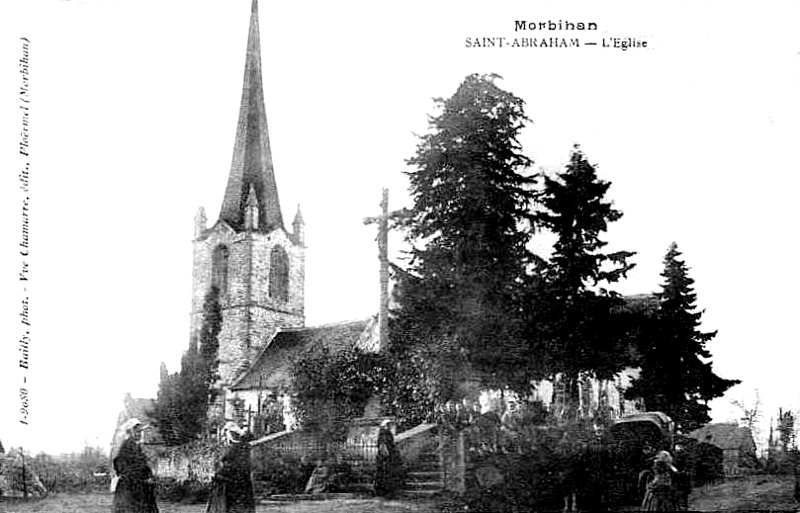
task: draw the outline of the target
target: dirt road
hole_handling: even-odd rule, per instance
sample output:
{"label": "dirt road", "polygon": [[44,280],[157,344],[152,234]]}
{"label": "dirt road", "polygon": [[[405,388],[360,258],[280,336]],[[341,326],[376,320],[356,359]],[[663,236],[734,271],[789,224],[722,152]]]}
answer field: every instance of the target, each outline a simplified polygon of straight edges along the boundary
{"label": "dirt road", "polygon": [[690,510],[695,511],[800,511],[800,505],[793,499],[794,483],[792,476],[753,476],[751,477],[728,480],[707,490],[695,489],[690,498]]}

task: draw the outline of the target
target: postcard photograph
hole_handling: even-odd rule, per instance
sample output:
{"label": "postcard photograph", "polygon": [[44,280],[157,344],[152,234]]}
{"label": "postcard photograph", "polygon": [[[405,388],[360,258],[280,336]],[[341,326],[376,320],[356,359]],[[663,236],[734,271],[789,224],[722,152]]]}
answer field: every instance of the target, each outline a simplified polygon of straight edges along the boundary
{"label": "postcard photograph", "polygon": [[798,167],[793,155],[800,133],[800,5],[792,1],[748,2],[517,1],[409,2],[238,0],[11,0],[0,6],[0,139],[2,231],[0,382],[0,511],[163,512],[737,511],[796,511],[800,506],[796,329],[794,308]]}

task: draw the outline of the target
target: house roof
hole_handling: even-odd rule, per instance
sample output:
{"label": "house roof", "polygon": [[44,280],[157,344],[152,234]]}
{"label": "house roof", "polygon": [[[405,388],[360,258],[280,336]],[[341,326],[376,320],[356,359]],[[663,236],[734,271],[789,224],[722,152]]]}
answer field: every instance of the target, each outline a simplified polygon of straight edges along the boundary
{"label": "house roof", "polygon": [[741,427],[734,423],[712,423],[691,432],[688,436],[693,438],[702,442],[708,442],[724,450],[743,449],[755,452],[755,444],[750,429],[746,427]]}
{"label": "house roof", "polygon": [[634,312],[642,312],[651,313],[657,310],[659,306],[659,300],[654,294],[649,293],[647,294],[636,294],[623,296],[624,303],[624,307],[627,311]]}
{"label": "house roof", "polygon": [[325,348],[332,351],[336,351],[351,347],[357,347],[367,350],[373,349],[372,339],[375,335],[375,317],[371,318],[312,327],[280,329],[259,353],[248,370],[232,384],[232,390],[239,390],[277,388],[286,383],[290,376],[290,371],[295,358],[311,348]]}
{"label": "house roof", "polygon": [[153,430],[152,434],[147,436],[150,441],[157,441],[159,438],[150,418],[148,412],[152,410],[155,404],[155,400],[151,398],[133,398],[130,393],[126,393],[123,402],[123,408],[119,413],[111,445],[111,455],[115,454],[121,443],[122,439],[122,433],[120,433],[120,427],[128,420],[132,418],[137,418],[146,426],[151,426],[148,431]]}
{"label": "house roof", "polygon": [[137,418],[145,425],[149,424],[151,420],[147,412],[152,410],[156,401],[151,398],[133,398],[130,393],[126,393],[123,402],[123,409],[119,412],[116,428],[118,429],[123,423],[132,418]]}

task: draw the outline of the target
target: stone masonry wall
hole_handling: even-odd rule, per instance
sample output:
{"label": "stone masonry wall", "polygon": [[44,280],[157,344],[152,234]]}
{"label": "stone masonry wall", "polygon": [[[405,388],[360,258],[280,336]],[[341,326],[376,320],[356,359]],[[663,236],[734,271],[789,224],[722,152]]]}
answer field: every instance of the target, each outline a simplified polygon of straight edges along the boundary
{"label": "stone masonry wall", "polygon": [[154,474],[159,478],[172,478],[179,482],[196,481],[203,483],[210,483],[214,475],[216,463],[222,450],[216,444],[197,441],[186,445],[175,447],[145,447],[145,451],[148,455]]}
{"label": "stone masonry wall", "polygon": [[[202,324],[202,308],[205,295],[212,282],[212,256],[215,248],[224,244],[229,250],[227,281],[227,290],[221,291],[221,304],[223,311],[223,324],[219,339],[220,375],[224,383],[230,383],[237,373],[245,368],[259,348],[269,340],[278,327],[299,327],[304,325],[304,250],[302,245],[295,245],[283,229],[279,229],[267,234],[252,232],[236,233],[223,223],[218,223],[194,242],[194,259],[191,327],[191,334],[197,334]],[[286,302],[269,297],[268,291],[271,251],[277,244],[286,251],[289,262],[289,294]]]}

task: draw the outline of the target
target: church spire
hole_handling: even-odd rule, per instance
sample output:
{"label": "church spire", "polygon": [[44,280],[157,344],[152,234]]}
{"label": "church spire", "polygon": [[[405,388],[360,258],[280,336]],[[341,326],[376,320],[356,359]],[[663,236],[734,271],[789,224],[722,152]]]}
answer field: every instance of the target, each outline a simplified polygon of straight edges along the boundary
{"label": "church spire", "polygon": [[253,0],[251,14],[242,95],[231,168],[220,214],[220,219],[226,221],[236,232],[245,229],[245,213],[250,190],[254,189],[260,215],[258,231],[268,232],[284,226],[274,174],[264,102],[261,66],[260,45],[257,0]]}

